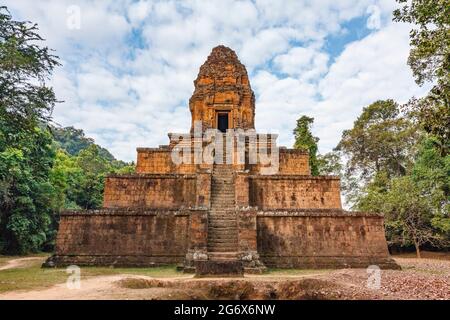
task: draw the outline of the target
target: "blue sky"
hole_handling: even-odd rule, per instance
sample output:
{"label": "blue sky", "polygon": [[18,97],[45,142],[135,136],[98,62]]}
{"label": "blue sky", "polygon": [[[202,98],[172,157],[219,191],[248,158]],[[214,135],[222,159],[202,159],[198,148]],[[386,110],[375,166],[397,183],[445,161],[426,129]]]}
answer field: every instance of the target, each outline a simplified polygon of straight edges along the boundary
{"label": "blue sky", "polygon": [[394,99],[403,103],[413,96],[422,96],[429,88],[420,88],[414,82],[406,61],[409,49],[408,36],[410,26],[392,22],[392,10],[397,6],[393,0],[362,0],[272,1],[266,0],[244,1],[138,1],[127,0],[111,1],[67,1],[63,0],[43,1],[7,0],[6,4],[16,19],[30,20],[37,23],[48,44],[61,58],[63,66],[55,70],[51,83],[59,99],[64,101],[55,108],[54,121],[64,126],[71,125],[83,129],[101,145],[106,147],[120,160],[135,160],[135,147],[149,147],[168,143],[167,132],[186,132],[190,125],[188,103],[198,69],[214,46],[224,44],[234,49],[248,70],[252,87],[256,95],[256,127],[258,131],[279,133],[279,145],[293,146],[292,132],[296,119],[305,114],[315,118],[313,132],[320,138],[319,150],[323,153],[331,150],[339,140],[343,130],[350,128],[363,107],[378,99]]}

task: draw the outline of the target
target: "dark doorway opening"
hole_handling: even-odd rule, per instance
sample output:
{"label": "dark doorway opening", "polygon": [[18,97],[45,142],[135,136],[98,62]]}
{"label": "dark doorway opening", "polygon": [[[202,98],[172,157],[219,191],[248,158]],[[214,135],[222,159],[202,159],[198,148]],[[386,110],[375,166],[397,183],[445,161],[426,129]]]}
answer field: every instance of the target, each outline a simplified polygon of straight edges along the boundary
{"label": "dark doorway opening", "polygon": [[224,133],[226,133],[226,131],[228,128],[228,113],[219,113],[218,116],[218,120],[217,118],[218,124],[218,130]]}

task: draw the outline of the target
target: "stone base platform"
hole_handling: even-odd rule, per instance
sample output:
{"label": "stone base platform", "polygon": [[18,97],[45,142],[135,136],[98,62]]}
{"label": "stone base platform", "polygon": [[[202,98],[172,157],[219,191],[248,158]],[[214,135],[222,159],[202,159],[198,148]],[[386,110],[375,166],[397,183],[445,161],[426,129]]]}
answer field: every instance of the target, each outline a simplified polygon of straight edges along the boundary
{"label": "stone base platform", "polygon": [[381,269],[389,269],[398,270],[402,268],[395,262],[395,260],[389,257],[382,257],[350,256],[317,256],[311,257],[289,256],[260,256],[265,265],[270,268],[297,269],[329,269],[352,268],[366,268],[373,265],[377,266]]}
{"label": "stone base platform", "polygon": [[206,260],[202,261],[195,261],[195,271],[196,277],[243,277],[244,273],[244,268],[242,262],[234,260],[232,261],[228,261],[222,260],[218,261],[210,260]]}
{"label": "stone base platform", "polygon": [[106,255],[53,255],[46,260],[42,266],[50,268],[55,267],[65,267],[70,265],[85,266],[97,266],[120,267],[137,267],[139,268],[164,266],[168,265],[177,264],[184,260],[184,256],[152,256]]}

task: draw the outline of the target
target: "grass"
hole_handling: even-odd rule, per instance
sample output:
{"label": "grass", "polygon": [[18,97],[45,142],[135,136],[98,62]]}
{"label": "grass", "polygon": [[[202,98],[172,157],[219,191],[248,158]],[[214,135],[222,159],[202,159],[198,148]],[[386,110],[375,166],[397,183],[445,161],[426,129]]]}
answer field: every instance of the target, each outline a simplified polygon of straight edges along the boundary
{"label": "grass", "polygon": [[[53,285],[63,283],[67,281],[69,274],[67,274],[65,268],[40,268],[47,255],[42,257],[42,259],[29,261],[22,267],[3,270],[0,271],[0,293],[9,291],[39,289],[49,287]],[[143,268],[120,268],[98,267],[81,267],[81,279],[88,279],[89,277],[122,274],[142,275],[154,277],[175,277],[183,274],[177,271],[175,266],[163,266],[165,267]],[[5,264],[9,259],[15,259],[21,257],[12,257],[0,256],[0,262]]]}

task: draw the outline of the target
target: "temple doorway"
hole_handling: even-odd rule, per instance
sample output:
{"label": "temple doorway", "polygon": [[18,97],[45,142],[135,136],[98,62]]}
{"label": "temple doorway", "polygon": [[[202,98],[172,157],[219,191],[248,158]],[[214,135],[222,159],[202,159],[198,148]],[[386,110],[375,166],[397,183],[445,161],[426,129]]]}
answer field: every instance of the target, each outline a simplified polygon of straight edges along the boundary
{"label": "temple doorway", "polygon": [[219,112],[217,116],[217,129],[222,132],[225,133],[226,133],[226,131],[229,127],[229,121],[228,112]]}

